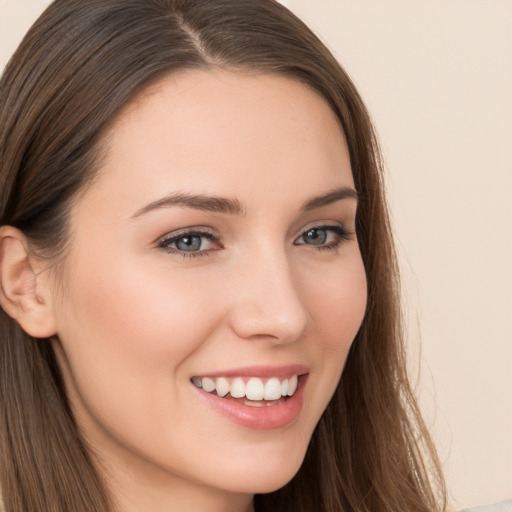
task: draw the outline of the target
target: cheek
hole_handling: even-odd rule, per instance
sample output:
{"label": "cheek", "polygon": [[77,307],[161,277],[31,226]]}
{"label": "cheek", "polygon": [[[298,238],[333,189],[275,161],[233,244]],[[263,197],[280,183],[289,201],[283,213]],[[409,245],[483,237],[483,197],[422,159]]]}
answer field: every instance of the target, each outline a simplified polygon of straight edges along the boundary
{"label": "cheek", "polygon": [[333,267],[330,272],[326,272],[316,279],[309,281],[308,307],[315,326],[314,335],[310,338],[306,349],[315,369],[311,377],[315,384],[306,398],[313,411],[316,422],[323,413],[336,389],[347,358],[348,352],[364,318],[367,300],[367,283],[364,267],[358,251],[345,261],[343,265]]}
{"label": "cheek", "polygon": [[188,379],[183,378],[191,357],[202,350],[217,321],[218,311],[214,311],[216,289],[188,276],[133,264],[129,262],[110,267],[102,266],[99,257],[94,265],[75,265],[76,271],[58,312],[60,344],[56,350],[64,376],[68,394],[78,421],[87,432],[107,431],[110,437],[119,438],[129,446],[144,445],[150,453],[158,454],[159,449],[151,446],[151,439],[163,440],[170,424],[177,430],[187,415],[172,412],[188,410],[184,390],[188,384]]}
{"label": "cheek", "polygon": [[139,355],[146,359],[154,358],[160,362],[165,354],[165,359],[171,358],[178,361],[199,346],[208,329],[210,321],[207,315],[211,310],[212,298],[208,290],[203,288],[199,294],[197,283],[181,283],[175,275],[156,272],[144,272],[142,268],[120,267],[107,272],[97,271],[97,275],[77,276],[71,298],[73,306],[73,317],[68,324],[73,327],[74,333],[69,333],[76,337],[79,332],[88,333],[87,346],[101,344],[101,351],[110,349],[122,352],[127,358],[131,355]]}
{"label": "cheek", "polygon": [[[94,265],[78,266],[58,316],[60,324],[59,329],[62,350],[60,359],[71,400],[76,406],[76,414],[101,418],[107,423],[114,425],[112,418],[121,417],[135,429],[139,427],[142,433],[147,427],[141,418],[152,418],[156,426],[165,420],[158,415],[179,395],[180,389],[188,382],[180,373],[191,356],[199,350],[215,325],[215,312],[212,307],[214,290],[209,287],[199,288],[200,283],[183,278],[182,283],[173,272],[162,272],[127,263],[106,268],[98,258]],[[79,271],[87,267],[87,272]]]}
{"label": "cheek", "polygon": [[317,331],[319,344],[329,357],[332,353],[343,354],[347,352],[360,327],[365,314],[367,299],[367,282],[364,268],[360,255],[356,253],[346,260],[343,265],[335,267],[315,278],[310,284],[310,292],[306,294],[308,298],[308,308],[313,318]]}

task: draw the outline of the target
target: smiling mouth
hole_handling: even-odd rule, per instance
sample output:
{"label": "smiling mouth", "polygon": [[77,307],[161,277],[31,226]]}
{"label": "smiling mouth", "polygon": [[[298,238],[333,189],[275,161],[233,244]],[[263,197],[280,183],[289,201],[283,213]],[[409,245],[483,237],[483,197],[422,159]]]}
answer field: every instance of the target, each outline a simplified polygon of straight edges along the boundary
{"label": "smiling mouth", "polygon": [[287,378],[271,377],[266,379],[255,377],[246,378],[242,377],[193,377],[191,380],[196,387],[221,398],[254,407],[262,407],[278,405],[286,401],[296,393],[299,377],[297,374]]}

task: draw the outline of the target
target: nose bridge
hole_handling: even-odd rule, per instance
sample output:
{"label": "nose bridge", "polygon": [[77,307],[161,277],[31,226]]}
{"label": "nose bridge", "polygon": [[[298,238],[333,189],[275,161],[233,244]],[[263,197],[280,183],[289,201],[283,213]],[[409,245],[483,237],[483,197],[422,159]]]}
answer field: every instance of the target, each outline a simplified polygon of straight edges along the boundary
{"label": "nose bridge", "polygon": [[244,259],[237,270],[237,281],[236,286],[239,290],[232,312],[232,325],[237,334],[243,338],[260,337],[269,337],[277,342],[286,343],[296,340],[305,329],[308,318],[308,314],[302,299],[298,280],[294,273],[284,247],[277,249],[274,245],[270,250],[268,245],[265,249],[259,250]]}

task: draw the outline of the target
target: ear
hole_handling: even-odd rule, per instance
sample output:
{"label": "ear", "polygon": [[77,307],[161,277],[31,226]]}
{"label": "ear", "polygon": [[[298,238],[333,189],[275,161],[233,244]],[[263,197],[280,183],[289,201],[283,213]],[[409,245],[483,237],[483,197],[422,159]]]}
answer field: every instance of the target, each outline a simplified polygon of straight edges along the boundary
{"label": "ear", "polygon": [[56,325],[52,303],[52,296],[48,274],[40,260],[36,260],[29,252],[27,239],[21,231],[11,226],[1,226],[0,231],[0,304],[6,313],[18,322],[23,329],[31,336],[39,338],[47,338],[56,334]]}

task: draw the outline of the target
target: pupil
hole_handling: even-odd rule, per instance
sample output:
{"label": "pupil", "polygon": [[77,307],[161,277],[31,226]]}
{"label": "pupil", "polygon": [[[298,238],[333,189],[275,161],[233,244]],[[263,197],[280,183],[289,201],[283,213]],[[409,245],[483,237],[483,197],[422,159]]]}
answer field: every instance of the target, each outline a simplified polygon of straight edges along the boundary
{"label": "pupil", "polygon": [[182,238],[176,242],[176,246],[179,250],[186,251],[190,252],[199,250],[201,246],[201,238],[197,236],[187,236]]}
{"label": "pupil", "polygon": [[312,244],[316,245],[320,245],[325,243],[327,238],[327,234],[325,230],[315,228],[308,231],[305,236],[307,242],[308,241]]}

